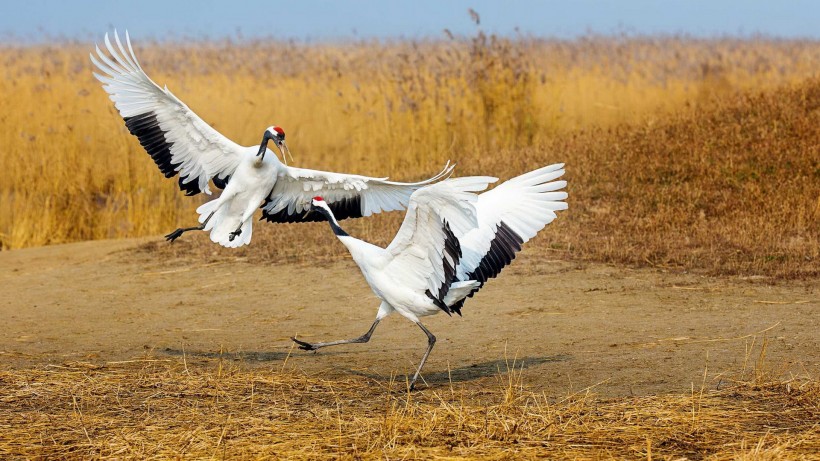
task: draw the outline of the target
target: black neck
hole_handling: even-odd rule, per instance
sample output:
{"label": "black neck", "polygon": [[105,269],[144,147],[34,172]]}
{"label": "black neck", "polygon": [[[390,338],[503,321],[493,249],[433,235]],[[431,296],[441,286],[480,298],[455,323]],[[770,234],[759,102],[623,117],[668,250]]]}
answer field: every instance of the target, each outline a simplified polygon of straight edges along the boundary
{"label": "black neck", "polygon": [[266,131],[261,142],[259,151],[257,155],[262,155],[266,152],[268,143],[269,140],[272,139],[268,132]]}
{"label": "black neck", "polygon": [[333,220],[331,220],[330,223],[332,229],[334,233],[337,237],[350,236]]}
{"label": "black neck", "polygon": [[325,216],[329,223],[334,233],[338,237],[349,236],[338,224],[335,219],[326,209],[319,207],[316,208],[321,214]]}

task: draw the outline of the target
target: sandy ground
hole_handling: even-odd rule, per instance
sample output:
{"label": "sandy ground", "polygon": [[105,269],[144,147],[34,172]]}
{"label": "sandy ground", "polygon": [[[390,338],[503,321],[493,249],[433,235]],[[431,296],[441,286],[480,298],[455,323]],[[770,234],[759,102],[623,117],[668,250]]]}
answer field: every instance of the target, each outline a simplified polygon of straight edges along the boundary
{"label": "sandy ground", "polygon": [[[339,346],[314,353],[295,350],[289,338],[296,335],[308,342],[356,337],[368,329],[379,305],[352,262],[344,261],[321,266],[253,264],[235,259],[204,262],[195,258],[166,260],[154,253],[134,250],[143,240],[117,240],[0,252],[0,317],[6,322],[0,333],[0,366],[7,368],[40,366],[71,361],[107,362],[129,360],[149,354],[157,358],[184,357],[190,366],[209,366],[221,358],[239,366],[276,368],[289,367],[325,377],[360,375],[386,380],[412,373],[427,344],[422,331],[397,314],[381,323],[369,344]],[[439,340],[425,369],[424,377],[433,387],[455,383],[466,386],[486,386],[515,360],[526,383],[551,395],[565,395],[591,386],[603,397],[689,391],[695,385],[718,386],[745,368],[753,368],[765,336],[767,364],[780,372],[817,375],[820,370],[820,305],[817,281],[770,284],[762,280],[724,279],[555,261],[535,260],[526,253],[465,306],[463,318],[438,315],[424,320]]]}

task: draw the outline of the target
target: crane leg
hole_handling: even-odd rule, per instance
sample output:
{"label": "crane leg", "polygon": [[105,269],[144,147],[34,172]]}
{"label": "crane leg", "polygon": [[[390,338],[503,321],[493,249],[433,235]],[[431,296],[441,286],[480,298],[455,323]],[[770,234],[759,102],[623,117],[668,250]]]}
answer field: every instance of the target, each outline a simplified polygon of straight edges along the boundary
{"label": "crane leg", "polygon": [[215,212],[216,211],[212,212],[200,226],[184,228],[179,228],[165,236],[166,240],[172,242],[178,238],[184,233],[188,231],[195,230],[203,230]]}
{"label": "crane leg", "polygon": [[229,241],[233,241],[237,236],[241,235],[243,226],[245,222],[249,220],[253,215],[258,206],[256,207],[251,207],[242,215],[239,226],[237,229],[229,234]]}
{"label": "crane leg", "polygon": [[422,358],[421,362],[414,376],[410,382],[410,391],[414,390],[416,382],[425,363],[436,341],[436,337],[425,327],[419,322],[415,322],[423,331],[427,335],[428,339],[428,346],[426,351]]}
{"label": "crane leg", "polygon": [[300,349],[308,351],[314,351],[320,348],[325,347],[343,344],[360,343],[367,343],[370,339],[372,334],[379,323],[381,319],[376,319],[367,332],[358,338],[311,344],[303,341],[297,340],[295,337],[291,339],[298,345]]}

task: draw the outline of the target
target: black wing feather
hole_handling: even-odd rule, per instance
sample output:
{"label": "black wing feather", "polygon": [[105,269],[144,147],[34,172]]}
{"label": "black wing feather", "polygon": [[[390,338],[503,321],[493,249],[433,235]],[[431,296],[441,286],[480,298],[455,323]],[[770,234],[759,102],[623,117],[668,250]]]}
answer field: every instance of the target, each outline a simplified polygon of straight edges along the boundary
{"label": "black wing feather", "polygon": [[[125,124],[131,134],[138,138],[141,145],[151,157],[162,173],[167,178],[172,178],[178,174],[177,167],[182,163],[173,163],[171,149],[173,143],[166,140],[165,133],[160,126],[156,115],[152,111],[131,117],[124,117]],[[194,180],[187,183],[183,182],[184,178],[180,177],[178,181],[179,188],[189,196],[195,195],[200,193],[198,182]]]}
{"label": "black wing feather", "polygon": [[[477,280],[480,284],[467,297],[472,297],[475,293],[481,289],[486,281],[497,276],[503,268],[510,264],[515,258],[517,252],[521,250],[523,239],[517,234],[505,223],[501,221],[496,229],[494,238],[491,242],[490,247],[474,271],[466,275],[465,280]],[[467,298],[465,298],[452,305],[450,309],[459,312]]]}
{"label": "black wing feather", "polygon": [[[268,213],[264,209],[271,199],[267,199],[262,205],[263,213],[260,220],[265,220],[276,223],[318,222],[327,220],[321,213],[310,213],[305,216],[305,212],[289,214],[287,208],[275,213]],[[348,197],[334,202],[326,201],[337,220],[341,220],[351,218],[359,218],[363,216],[360,196]]]}
{"label": "black wing feather", "polygon": [[435,295],[428,290],[424,293],[433,300],[434,304],[450,316],[454,312],[461,316],[460,306],[455,308],[449,307],[444,303],[444,299],[449,291],[450,285],[457,281],[456,274],[456,269],[462,256],[462,250],[459,241],[450,228],[448,223],[444,220],[443,225],[443,230],[445,235],[442,260],[444,272],[444,279]]}

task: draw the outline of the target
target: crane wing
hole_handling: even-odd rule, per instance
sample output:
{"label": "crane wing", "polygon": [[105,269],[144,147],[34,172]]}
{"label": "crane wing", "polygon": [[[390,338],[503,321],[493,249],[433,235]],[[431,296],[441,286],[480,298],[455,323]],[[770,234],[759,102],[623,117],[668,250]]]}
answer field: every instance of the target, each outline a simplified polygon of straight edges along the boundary
{"label": "crane wing", "polygon": [[91,61],[102,72],[93,74],[100,81],[124,120],[127,127],[153,159],[167,179],[179,174],[178,187],[188,195],[194,195],[200,192],[211,193],[207,183],[212,177],[217,187],[224,187],[225,181],[234,171],[240,161],[243,148],[225,137],[208,125],[167,89],[163,89],[153,82],[142,69],[132,49],[130,38],[126,31],[126,51],[115,31],[115,49],[106,33],[105,44],[110,57],[97,46],[96,55],[90,54]]}
{"label": "crane wing", "polygon": [[462,253],[459,237],[477,226],[475,203],[477,199],[476,192],[486,189],[487,185],[497,179],[490,177],[465,177],[446,180],[418,190],[412,194],[405,218],[397,234],[386,250],[391,259],[384,270],[410,288],[427,295],[435,304],[446,312],[451,313],[444,300],[455,277]]}
{"label": "crane wing", "polygon": [[[556,211],[567,209],[567,193],[559,190],[566,186],[566,181],[555,181],[564,174],[564,164],[554,164],[533,171],[507,181],[489,191],[479,195],[476,205],[478,225],[460,238],[463,255],[457,269],[457,279],[462,281],[475,280],[482,284],[469,295],[472,296],[489,279],[497,276],[503,268],[513,260],[523,244],[533,237],[542,229],[556,218]],[[453,306],[453,310],[460,309],[463,300]]]}
{"label": "crane wing", "polygon": [[375,178],[357,175],[328,172],[283,166],[278,177],[275,185],[263,206],[262,218],[272,222],[307,222],[325,220],[320,214],[312,213],[305,216],[313,197],[321,196],[332,210],[337,220],[367,216],[384,211],[404,210],[414,191],[449,175],[455,167],[448,162],[438,174],[420,182],[408,183],[388,181],[387,178]]}

